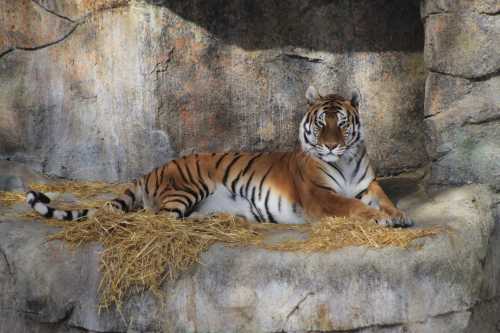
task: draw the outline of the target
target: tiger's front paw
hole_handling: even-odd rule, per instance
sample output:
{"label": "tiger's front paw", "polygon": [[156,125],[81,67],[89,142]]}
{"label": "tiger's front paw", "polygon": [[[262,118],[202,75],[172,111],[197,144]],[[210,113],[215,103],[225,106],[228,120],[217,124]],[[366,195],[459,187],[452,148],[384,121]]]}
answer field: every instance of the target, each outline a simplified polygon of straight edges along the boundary
{"label": "tiger's front paw", "polygon": [[403,212],[398,210],[392,214],[384,214],[385,216],[380,220],[375,219],[378,224],[388,227],[400,227],[404,228],[413,226],[414,224],[413,220],[406,214]]}
{"label": "tiger's front paw", "polygon": [[414,225],[413,221],[404,213],[398,210],[391,213],[386,212],[377,210],[373,212],[373,209],[367,217],[379,225],[386,227],[409,227]]}

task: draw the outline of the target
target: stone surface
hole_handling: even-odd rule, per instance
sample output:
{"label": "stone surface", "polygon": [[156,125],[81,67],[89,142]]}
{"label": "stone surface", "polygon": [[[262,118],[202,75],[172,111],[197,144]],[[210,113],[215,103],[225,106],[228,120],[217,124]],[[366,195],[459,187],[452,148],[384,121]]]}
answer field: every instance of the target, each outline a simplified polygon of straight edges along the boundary
{"label": "stone surface", "polygon": [[[133,178],[174,157],[186,153],[231,150],[290,150],[296,146],[299,121],[306,108],[304,93],[309,84],[315,84],[322,93],[336,92],[348,96],[357,88],[362,95],[361,112],[367,135],[369,152],[380,174],[392,174],[426,164],[422,113],[425,73],[422,54],[423,33],[417,0],[401,2],[393,0],[331,2],[292,0],[279,4],[268,1],[221,1],[216,4],[199,0],[179,1],[65,1],[49,0],[18,3],[10,0],[1,0],[8,5],[12,20],[2,23],[4,31],[11,29],[6,22],[16,21],[16,30],[23,31],[22,38],[8,39],[6,48],[15,50],[0,57],[0,157],[23,162],[50,174],[72,178],[113,180]],[[22,50],[17,40],[26,42],[31,50]],[[75,30],[59,42],[67,32],[66,27]],[[18,22],[32,22],[29,27]]]}
{"label": "stone surface", "polygon": [[2,11],[0,14],[0,56],[14,49],[35,49],[49,45],[63,39],[71,34],[76,25],[75,22],[64,18],[55,16],[45,10],[34,1],[24,0],[17,1],[7,0],[1,0],[0,4]]}
{"label": "stone surface", "polygon": [[500,51],[498,45],[500,34],[500,5],[499,1],[481,0],[426,0],[421,3],[425,26],[425,61],[430,73],[426,81],[425,100],[425,118],[426,146],[431,162],[431,182],[437,184],[463,184],[476,182],[490,184],[500,190],[500,94]]}
{"label": "stone surface", "polygon": [[428,77],[426,90],[430,93],[426,99],[426,126],[429,156],[435,161],[432,165],[432,182],[444,184],[459,184],[475,182],[488,183],[500,188],[500,94],[500,75],[487,80],[478,82],[432,73]]}
{"label": "stone surface", "polygon": [[421,15],[424,19],[431,15],[447,13],[460,14],[465,15],[473,13],[479,14],[494,15],[500,13],[500,3],[496,0],[423,0],[421,3]]}
{"label": "stone surface", "polygon": [[[418,184],[412,184],[413,191],[398,199],[398,205],[409,213],[420,226],[438,224],[453,227],[451,233],[420,240],[410,249],[389,248],[375,249],[355,247],[324,253],[297,253],[273,252],[252,248],[236,248],[213,245],[202,257],[202,263],[185,272],[177,281],[165,284],[166,299],[160,302],[147,293],[133,297],[125,303],[121,316],[113,311],[97,313],[98,259],[99,245],[93,244],[71,251],[64,243],[57,241],[47,242],[46,237],[56,229],[38,222],[11,220],[0,216],[0,292],[0,310],[6,314],[0,317],[0,331],[12,331],[12,327],[42,333],[47,326],[62,331],[76,328],[102,332],[114,331],[221,332],[317,332],[339,331],[372,332],[476,332],[493,333],[498,316],[489,306],[498,300],[500,268],[498,257],[500,253],[498,219],[492,214],[491,206],[500,203],[486,187],[436,188],[426,194]],[[393,181],[393,190],[399,186]]]}
{"label": "stone surface", "polygon": [[500,71],[500,52],[498,48],[498,42],[500,35],[500,16],[471,14],[466,15],[444,14],[429,15],[425,20],[425,61],[428,68],[432,71],[468,78],[480,78]]}
{"label": "stone surface", "polygon": [[0,191],[11,191],[9,192],[18,191],[24,191],[25,187],[23,182],[20,177],[12,176],[8,176],[0,175]]}
{"label": "stone surface", "polygon": [[47,177],[32,170],[27,166],[17,162],[4,160],[0,160],[0,178],[6,181],[2,184],[7,185],[3,187],[0,184],[0,190],[6,191],[18,189],[19,190],[24,190],[28,184],[33,183],[45,183],[49,180]]}

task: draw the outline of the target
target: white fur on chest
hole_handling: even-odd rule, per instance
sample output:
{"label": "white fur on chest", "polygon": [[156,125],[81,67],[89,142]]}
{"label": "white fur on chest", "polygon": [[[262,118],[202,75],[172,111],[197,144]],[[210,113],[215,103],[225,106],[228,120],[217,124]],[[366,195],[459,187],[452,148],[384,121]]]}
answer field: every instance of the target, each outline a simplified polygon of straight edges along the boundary
{"label": "white fur on chest", "polygon": [[324,181],[328,187],[333,188],[338,193],[346,197],[353,198],[358,194],[366,189],[376,176],[370,164],[369,158],[364,153],[366,150],[360,145],[356,148],[352,148],[352,151],[347,151],[345,155],[334,163],[335,168],[325,163],[323,167],[333,177],[324,176]]}

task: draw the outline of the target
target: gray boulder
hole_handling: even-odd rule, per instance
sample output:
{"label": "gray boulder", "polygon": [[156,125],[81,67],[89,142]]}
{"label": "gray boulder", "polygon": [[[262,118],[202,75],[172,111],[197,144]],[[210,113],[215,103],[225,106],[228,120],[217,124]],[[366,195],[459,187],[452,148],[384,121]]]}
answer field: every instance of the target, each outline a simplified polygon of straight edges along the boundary
{"label": "gray boulder", "polygon": [[428,67],[431,71],[472,79],[484,77],[492,73],[497,73],[500,69],[500,57],[497,44],[500,33],[500,20],[497,16],[472,14],[465,15],[452,15],[448,14],[438,15],[431,15],[425,19],[425,60]]}
{"label": "gray boulder", "polygon": [[430,181],[435,184],[452,184],[485,183],[500,188],[500,122],[500,82],[499,78],[500,66],[500,53],[498,49],[498,38],[500,34],[500,5],[498,1],[482,0],[459,0],[455,1],[441,0],[424,0],[422,4],[422,14],[425,27],[425,62],[430,72],[426,82],[425,103],[425,116],[426,148],[432,163]]}
{"label": "gray boulder", "polygon": [[201,265],[196,265],[177,280],[164,284],[165,299],[161,301],[146,293],[132,297],[125,304],[121,315],[114,311],[97,312],[98,296],[96,290],[99,283],[99,244],[90,244],[73,251],[61,241],[46,242],[46,237],[57,229],[37,222],[0,219],[0,308],[5,315],[0,317],[0,331],[33,331],[44,332],[43,327],[61,331],[79,328],[99,332],[117,331],[144,332],[152,331],[185,332],[321,332],[339,331],[372,332],[471,332],[495,332],[497,317],[493,309],[498,308],[499,276],[500,235],[491,208],[495,204],[492,194],[485,186],[468,186],[459,188],[440,188],[429,194],[419,191],[399,200],[398,205],[407,211],[420,226],[437,224],[452,227],[451,233],[419,240],[409,249],[393,248],[372,249],[363,247],[352,247],[326,253],[299,253],[275,252],[249,247],[228,247],[214,244],[201,258]]}
{"label": "gray boulder", "polygon": [[496,92],[500,91],[500,77],[494,77],[485,81],[474,82],[469,80],[432,73],[428,76],[427,89],[431,92],[426,104],[426,126],[429,156],[435,161],[432,165],[432,181],[439,184],[488,183],[500,189],[500,127],[498,121],[500,117],[500,95]]}

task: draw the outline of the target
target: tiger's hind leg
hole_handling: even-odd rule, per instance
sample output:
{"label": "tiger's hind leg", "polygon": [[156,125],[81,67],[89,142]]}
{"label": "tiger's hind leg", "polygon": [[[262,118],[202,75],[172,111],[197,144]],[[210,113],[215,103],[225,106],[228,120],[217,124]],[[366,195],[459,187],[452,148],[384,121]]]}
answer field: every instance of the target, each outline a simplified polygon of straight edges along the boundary
{"label": "tiger's hind leg", "polygon": [[134,185],[128,188],[118,197],[110,201],[111,206],[115,208],[124,212],[130,212],[135,211],[139,209],[145,208],[145,202],[141,187],[135,182]]}
{"label": "tiger's hind leg", "polygon": [[189,189],[176,189],[172,188],[164,192],[160,198],[159,211],[164,214],[177,218],[184,218],[190,216],[193,212],[198,204],[204,199],[203,195],[197,192],[193,191]]}

